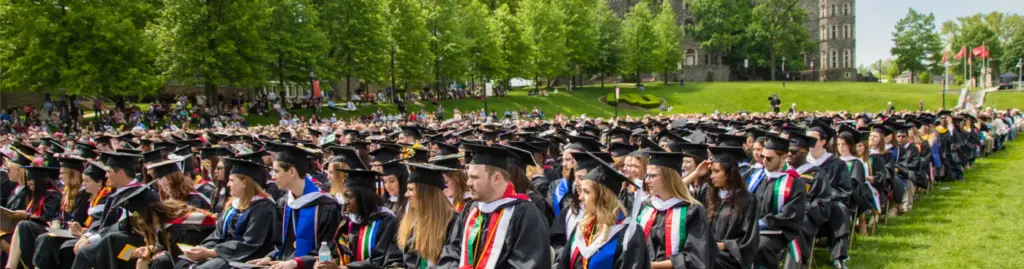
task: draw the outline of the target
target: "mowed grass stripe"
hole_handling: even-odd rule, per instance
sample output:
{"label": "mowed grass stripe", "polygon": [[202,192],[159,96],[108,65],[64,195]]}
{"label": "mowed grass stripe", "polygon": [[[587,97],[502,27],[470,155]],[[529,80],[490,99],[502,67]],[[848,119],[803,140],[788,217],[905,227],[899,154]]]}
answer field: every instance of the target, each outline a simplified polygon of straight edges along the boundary
{"label": "mowed grass stripe", "polygon": [[[967,171],[964,181],[940,184],[936,190],[915,203],[913,212],[890,220],[887,225],[879,225],[877,233],[855,239],[848,264],[852,268],[1024,268],[1024,255],[1019,255],[1024,245],[1024,225],[1020,224],[1024,216],[1024,182],[1020,169],[1024,167],[1024,143],[1019,139],[1007,145],[1006,150],[977,161],[973,169]],[[819,249],[815,252],[816,268],[832,268],[827,251]]]}

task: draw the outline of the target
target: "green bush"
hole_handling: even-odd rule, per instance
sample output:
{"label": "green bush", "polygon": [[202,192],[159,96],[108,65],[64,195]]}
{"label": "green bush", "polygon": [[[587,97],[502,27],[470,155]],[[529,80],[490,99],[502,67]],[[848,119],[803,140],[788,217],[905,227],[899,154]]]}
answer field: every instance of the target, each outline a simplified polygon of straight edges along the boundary
{"label": "green bush", "polygon": [[[627,104],[634,106],[650,109],[659,107],[661,104],[661,100],[656,96],[652,94],[646,94],[628,93],[626,94],[620,94],[620,97],[618,101]],[[613,106],[617,104],[614,92],[610,93],[606,96],[606,103]]]}

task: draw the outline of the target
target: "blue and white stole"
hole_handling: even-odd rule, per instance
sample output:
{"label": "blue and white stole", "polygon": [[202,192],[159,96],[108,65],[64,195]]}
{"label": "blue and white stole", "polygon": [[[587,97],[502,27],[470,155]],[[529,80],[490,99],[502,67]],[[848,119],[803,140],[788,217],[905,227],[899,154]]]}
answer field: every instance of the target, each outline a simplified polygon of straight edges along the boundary
{"label": "blue and white stole", "polygon": [[568,181],[564,178],[560,178],[562,179],[558,179],[558,183],[553,191],[553,202],[552,200],[554,212],[556,217],[560,216],[561,204],[562,199],[571,191]]}
{"label": "blue and white stole", "polygon": [[[313,181],[311,177],[307,175],[304,179],[305,185],[301,196],[296,198],[291,194],[287,194],[287,207],[285,205],[282,223],[282,245],[286,241],[288,230],[292,229],[294,236],[294,256],[300,256],[305,255],[317,247],[319,243],[317,240],[319,206],[314,206],[306,207],[306,205],[325,195],[320,190]],[[276,258],[281,259],[282,253],[279,252]],[[278,249],[284,249],[283,245]]]}
{"label": "blue and white stole", "polygon": [[[232,219],[237,213],[238,217],[234,222],[235,231],[231,235],[233,240],[242,240],[245,230],[241,228],[242,222],[243,224],[251,212],[249,209],[242,211],[237,210],[238,204],[238,199],[233,199],[222,219],[224,223],[220,226],[222,233],[226,233],[232,222]],[[257,201],[263,199],[267,199],[267,197],[261,195],[257,195],[251,198],[250,206]],[[221,235],[222,240],[227,235]]]}
{"label": "blue and white stole", "polygon": [[[589,227],[581,227],[577,228],[571,239],[571,252],[569,264],[570,268],[574,269],[577,258],[581,260],[584,268],[596,268],[600,269],[613,268],[615,263],[617,246],[620,244],[619,239],[615,235],[625,228],[630,221],[625,215],[619,214],[616,224],[612,225],[605,235],[596,235],[588,245],[585,239],[586,233],[592,232]],[[603,238],[595,238],[598,236],[603,236]]]}
{"label": "blue and white stole", "polygon": [[[757,168],[749,177],[747,180],[748,192],[755,193],[758,186],[762,182],[766,175],[764,168]],[[754,167],[750,169],[755,169]]]}

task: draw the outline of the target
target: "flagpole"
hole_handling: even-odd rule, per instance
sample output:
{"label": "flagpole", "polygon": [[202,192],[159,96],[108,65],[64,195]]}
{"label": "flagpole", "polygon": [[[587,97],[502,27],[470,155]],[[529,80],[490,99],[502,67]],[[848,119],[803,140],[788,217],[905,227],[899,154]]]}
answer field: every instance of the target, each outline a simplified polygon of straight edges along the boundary
{"label": "flagpole", "polygon": [[943,61],[945,62],[943,63],[945,68],[943,76],[942,98],[942,110],[945,110],[946,106],[946,95],[948,80],[949,65],[948,62]]}

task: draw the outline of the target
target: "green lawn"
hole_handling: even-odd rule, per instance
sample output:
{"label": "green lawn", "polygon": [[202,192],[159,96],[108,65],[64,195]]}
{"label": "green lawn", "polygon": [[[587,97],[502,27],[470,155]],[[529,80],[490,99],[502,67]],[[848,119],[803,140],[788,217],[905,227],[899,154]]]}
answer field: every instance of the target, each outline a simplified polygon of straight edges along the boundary
{"label": "green lawn", "polygon": [[1000,92],[990,93],[986,95],[985,102],[987,104],[983,105],[987,107],[1000,108],[1024,108],[1024,92],[1007,92]]}
{"label": "green lawn", "polygon": [[[1024,213],[1024,179],[1019,176],[1019,168],[1024,165],[1024,143],[1019,139],[1008,145],[1007,150],[978,161],[973,169],[966,172],[965,181],[940,184],[938,190],[917,201],[912,212],[899,218],[891,219],[887,225],[880,224],[876,233],[869,236],[856,238],[851,250],[848,265],[852,268],[1024,268],[1024,255],[1019,254],[1024,245],[1024,226],[1019,222]],[[815,252],[816,268],[831,268],[828,254],[822,249]]]}
{"label": "green lawn", "polygon": [[[723,112],[734,112],[739,110],[756,111],[765,111],[769,109],[767,97],[776,92],[783,101],[783,111],[795,102],[798,109],[807,111],[844,109],[854,112],[883,110],[889,100],[899,109],[917,109],[919,100],[923,100],[927,109],[936,109],[942,107],[940,86],[844,82],[821,83],[809,82],[789,82],[784,89],[781,82],[719,82],[715,83],[689,83],[682,87],[677,84],[663,85],[659,83],[650,84],[646,92],[662,97],[675,109],[670,113],[711,112],[717,109]],[[615,112],[613,107],[597,102],[598,98],[613,91],[612,85],[606,85],[604,89],[592,85],[569,93],[563,90],[556,94],[551,92],[549,97],[538,97],[526,96],[526,90],[510,91],[506,98],[488,98],[488,108],[502,114],[505,108],[515,109],[536,107],[544,110],[547,116],[558,113],[607,117],[613,116]],[[441,102],[449,113],[456,107],[463,111],[484,108],[484,101],[475,100],[449,100]],[[346,118],[376,111],[376,106],[366,106],[355,112],[335,112],[338,117]],[[659,114],[658,109],[619,111],[619,115]],[[277,123],[276,117],[251,117],[252,122],[258,124]],[[951,91],[946,97],[948,107],[955,106],[957,94]],[[621,85],[623,93],[639,91],[631,85]],[[384,111],[393,112],[396,108],[391,105],[383,105]],[[312,111],[294,111],[299,115],[308,117]],[[436,107],[428,104],[423,108],[429,112],[436,111]],[[318,114],[330,118],[331,112],[325,109]],[[420,106],[410,105],[409,110],[420,110]]]}

